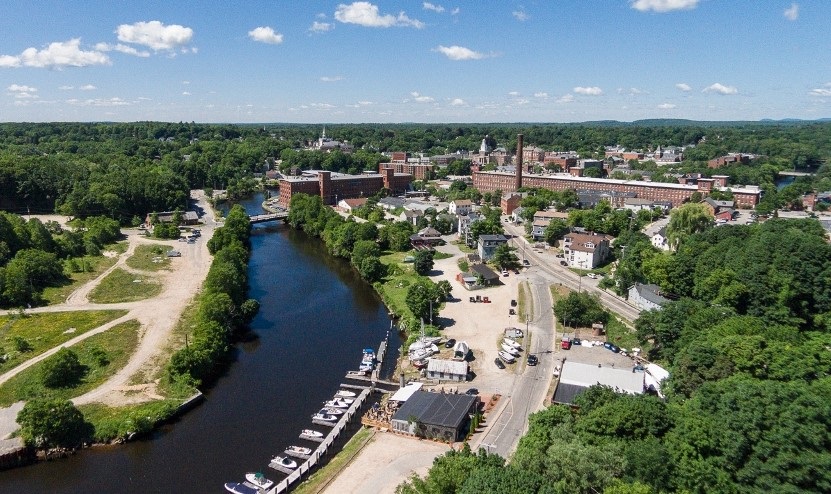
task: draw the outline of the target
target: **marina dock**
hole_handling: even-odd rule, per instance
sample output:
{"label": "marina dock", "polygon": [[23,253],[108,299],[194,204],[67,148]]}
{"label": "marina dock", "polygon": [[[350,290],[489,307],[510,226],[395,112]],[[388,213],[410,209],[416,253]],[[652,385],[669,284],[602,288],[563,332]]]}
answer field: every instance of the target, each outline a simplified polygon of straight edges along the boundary
{"label": "marina dock", "polygon": [[329,422],[319,425],[328,425],[333,428],[324,439],[311,437],[300,434],[300,438],[322,442],[308,458],[295,469],[290,470],[278,464],[272,462],[269,467],[288,475],[285,479],[275,485],[272,489],[268,490],[268,494],[280,494],[288,490],[289,486],[296,482],[315,467],[347,425],[352,418],[359,410],[371,392],[370,388],[352,385],[341,385],[342,388],[360,390],[358,395],[344,414],[340,416],[336,423]]}

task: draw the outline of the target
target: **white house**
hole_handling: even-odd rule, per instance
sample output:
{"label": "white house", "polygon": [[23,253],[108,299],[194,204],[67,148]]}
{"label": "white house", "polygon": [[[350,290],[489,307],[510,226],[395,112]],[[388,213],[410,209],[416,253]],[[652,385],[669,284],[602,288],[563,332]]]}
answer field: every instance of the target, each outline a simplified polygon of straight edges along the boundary
{"label": "white house", "polygon": [[351,214],[355,211],[354,210],[366,204],[368,198],[355,198],[351,199],[343,199],[338,202],[338,208],[342,211]]}
{"label": "white house", "polygon": [[472,201],[465,199],[457,199],[450,202],[448,210],[450,214],[459,215],[468,215],[472,210]]}
{"label": "white house", "polygon": [[663,227],[652,235],[651,240],[652,245],[657,248],[665,251],[669,251],[670,247],[667,236],[666,228]]}
{"label": "white house", "polygon": [[563,247],[566,260],[570,267],[584,269],[593,269],[602,264],[610,254],[610,237],[602,234],[569,233],[565,235]]}
{"label": "white house", "polygon": [[653,284],[646,284],[636,283],[628,290],[628,300],[638,307],[644,310],[657,309],[661,309],[662,305],[670,301],[660,294],[660,287]]}

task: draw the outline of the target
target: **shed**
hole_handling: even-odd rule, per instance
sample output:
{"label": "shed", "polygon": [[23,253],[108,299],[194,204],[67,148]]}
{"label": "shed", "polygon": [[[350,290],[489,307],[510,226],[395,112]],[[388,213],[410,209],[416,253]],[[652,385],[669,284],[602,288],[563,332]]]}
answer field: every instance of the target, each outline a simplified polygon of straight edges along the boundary
{"label": "shed", "polygon": [[432,379],[436,379],[442,381],[450,381],[463,382],[467,380],[468,374],[468,364],[466,361],[434,359],[429,359],[427,367],[427,378]]}
{"label": "shed", "polygon": [[422,388],[423,383],[410,383],[396,391],[390,398],[390,401],[405,402],[416,392]]}
{"label": "shed", "polygon": [[475,411],[479,397],[461,394],[430,393],[419,390],[412,394],[410,398],[403,404],[391,419],[391,424],[394,431],[406,434],[452,442],[463,439],[467,430],[471,414]]}
{"label": "shed", "polygon": [[474,275],[481,276],[483,279],[485,285],[490,285],[494,283],[499,280],[499,275],[487,266],[483,264],[474,264],[470,266],[470,268]]}

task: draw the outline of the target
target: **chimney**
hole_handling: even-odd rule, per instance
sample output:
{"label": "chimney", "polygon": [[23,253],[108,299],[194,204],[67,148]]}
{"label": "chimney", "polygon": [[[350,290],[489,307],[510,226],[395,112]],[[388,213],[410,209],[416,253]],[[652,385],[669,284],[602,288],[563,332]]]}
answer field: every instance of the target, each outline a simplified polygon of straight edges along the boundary
{"label": "chimney", "polygon": [[519,190],[522,186],[522,179],[523,157],[523,134],[517,134],[517,139],[516,164],[516,173],[515,190]]}

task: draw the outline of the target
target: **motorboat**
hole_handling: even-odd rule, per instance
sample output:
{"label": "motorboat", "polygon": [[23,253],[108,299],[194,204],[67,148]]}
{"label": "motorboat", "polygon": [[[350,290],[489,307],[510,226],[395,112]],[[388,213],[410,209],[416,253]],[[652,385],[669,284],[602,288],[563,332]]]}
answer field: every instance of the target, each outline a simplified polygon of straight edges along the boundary
{"label": "motorboat", "polygon": [[286,448],[285,453],[288,454],[296,454],[308,456],[312,454],[312,449],[307,447],[293,445]]}
{"label": "motorboat", "polygon": [[454,352],[454,357],[456,358],[465,359],[470,351],[469,347],[465,341],[460,341],[455,344],[453,348]]}
{"label": "motorboat", "polygon": [[246,485],[245,483],[230,482],[224,484],[225,489],[229,492],[236,494],[259,494],[259,490],[257,488]]}
{"label": "motorboat", "polygon": [[501,346],[502,350],[507,353],[512,355],[515,357],[519,356],[519,350],[507,344],[503,343]]}
{"label": "motorboat", "polygon": [[513,363],[517,360],[516,359],[513,355],[504,351],[499,351],[498,354],[500,359],[507,363]]}
{"label": "motorboat", "polygon": [[334,415],[332,415],[324,413],[315,413],[312,418],[315,419],[328,422],[336,422],[338,418]]}
{"label": "motorboat", "polygon": [[329,408],[344,409],[349,408],[350,404],[340,400],[336,399],[332,400],[330,400],[325,402],[325,407]]}
{"label": "motorboat", "polygon": [[349,398],[353,398],[357,396],[354,392],[346,390],[340,390],[334,395],[337,397]]}
{"label": "motorboat", "polygon": [[273,486],[274,482],[268,479],[260,472],[254,473],[248,473],[245,475],[246,481],[258,488],[258,489],[267,490],[272,486]]}
{"label": "motorboat", "polygon": [[338,408],[328,407],[323,407],[325,408],[321,409],[319,413],[323,414],[334,415],[342,415],[344,414],[344,410]]}
{"label": "motorboat", "polygon": [[323,438],[324,434],[318,431],[309,429],[303,429],[301,432],[301,436],[304,436],[316,438]]}
{"label": "motorboat", "polygon": [[271,462],[280,466],[284,468],[290,469],[294,469],[298,466],[296,461],[287,456],[274,456],[271,461]]}
{"label": "motorboat", "polygon": [[354,371],[356,370],[351,370],[347,372],[347,376],[352,376],[357,377],[362,376],[366,376],[366,375],[368,371],[366,370],[360,370]]}
{"label": "motorboat", "polygon": [[353,398],[346,397],[344,396],[340,396],[339,394],[335,394],[333,398],[334,401],[339,401],[348,405],[351,405],[356,400]]}

